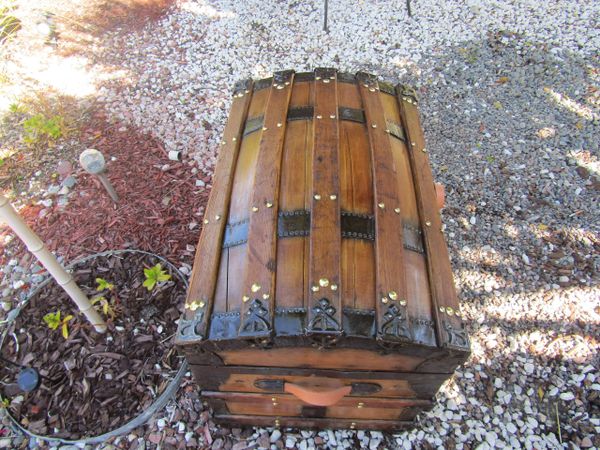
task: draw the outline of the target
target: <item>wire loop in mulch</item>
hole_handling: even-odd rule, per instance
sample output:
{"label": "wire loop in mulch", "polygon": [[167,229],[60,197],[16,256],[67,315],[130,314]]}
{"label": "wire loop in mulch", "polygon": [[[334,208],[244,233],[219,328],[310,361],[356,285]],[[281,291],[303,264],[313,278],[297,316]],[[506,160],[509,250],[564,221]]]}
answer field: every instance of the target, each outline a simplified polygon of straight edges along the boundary
{"label": "wire loop in mulch", "polygon": [[[20,367],[5,363],[0,369],[3,396],[9,403],[8,412],[13,421],[28,434],[36,437],[63,442],[101,442],[113,436],[127,432],[143,423],[174,394],[188,366],[178,355],[172,343],[187,288],[186,279],[176,268],[159,256],[139,251],[107,252],[82,259],[70,266],[75,280],[90,298],[103,296],[115,318],[108,317],[109,332],[98,334],[54,280],[45,281],[21,307],[0,341],[0,351],[3,358],[19,365],[36,369],[41,377],[40,386],[31,392],[20,391],[16,385]],[[143,269],[157,265],[172,277],[158,284],[149,291],[143,284],[146,279]],[[74,316],[67,323],[69,336],[65,340],[60,326],[53,330],[44,322],[44,315],[61,311],[61,317]],[[98,277],[115,286],[98,291]],[[104,303],[100,300],[96,306],[101,309]]]}

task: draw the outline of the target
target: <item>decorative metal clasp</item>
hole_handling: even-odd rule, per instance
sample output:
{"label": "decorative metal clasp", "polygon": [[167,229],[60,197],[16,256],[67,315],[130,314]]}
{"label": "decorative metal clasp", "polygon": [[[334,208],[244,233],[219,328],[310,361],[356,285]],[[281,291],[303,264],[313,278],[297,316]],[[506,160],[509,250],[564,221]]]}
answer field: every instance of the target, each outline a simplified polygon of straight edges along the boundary
{"label": "decorative metal clasp", "polygon": [[380,337],[383,339],[390,339],[404,341],[411,340],[411,336],[410,329],[405,308],[401,307],[394,303],[389,305],[387,310],[383,317],[383,322],[381,326]]}
{"label": "decorative metal clasp", "polygon": [[199,331],[200,326],[203,319],[205,311],[204,308],[196,309],[196,313],[193,319],[188,320],[181,318],[178,323],[177,338],[176,340],[180,343],[184,344],[187,342],[191,342],[201,340],[203,339],[203,335]]}
{"label": "decorative metal clasp", "polygon": [[266,318],[269,312],[267,308],[265,308],[260,299],[253,299],[246,313],[246,320],[242,319],[242,324],[239,335],[242,336],[253,336],[257,335],[270,334],[271,331],[269,323]]}

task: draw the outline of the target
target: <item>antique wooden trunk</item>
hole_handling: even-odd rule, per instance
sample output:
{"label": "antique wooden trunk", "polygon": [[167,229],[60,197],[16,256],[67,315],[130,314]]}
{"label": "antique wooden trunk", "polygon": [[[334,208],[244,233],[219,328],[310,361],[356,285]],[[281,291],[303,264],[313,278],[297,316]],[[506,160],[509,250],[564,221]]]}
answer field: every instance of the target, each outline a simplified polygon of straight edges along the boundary
{"label": "antique wooden trunk", "polygon": [[269,79],[242,82],[235,87],[232,108],[224,134],[196,256],[184,314],[179,323],[177,342],[187,357],[202,394],[214,410],[216,420],[231,423],[261,425],[392,429],[407,426],[419,411],[429,408],[437,389],[469,354],[469,343],[461,319],[414,92],[402,86],[393,87],[366,73],[350,74],[323,67],[309,73],[279,72]]}

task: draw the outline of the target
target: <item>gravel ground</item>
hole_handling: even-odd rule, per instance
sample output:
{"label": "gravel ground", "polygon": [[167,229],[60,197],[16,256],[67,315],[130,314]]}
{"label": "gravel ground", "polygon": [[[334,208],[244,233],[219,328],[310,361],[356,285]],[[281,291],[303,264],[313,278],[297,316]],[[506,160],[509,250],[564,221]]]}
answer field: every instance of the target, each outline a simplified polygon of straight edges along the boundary
{"label": "gravel ground", "polygon": [[436,179],[447,185],[447,205],[443,216],[457,283],[472,342],[473,356],[439,392],[435,409],[419,418],[413,430],[393,435],[358,431],[299,432],[283,430],[215,428],[191,384],[181,390],[177,400],[145,427],[114,443],[123,448],[206,446],[217,448],[414,448],[466,449],[517,448],[591,448],[600,446],[600,275],[600,170],[598,141],[600,117],[599,2],[575,1],[413,1],[413,18],[390,1],[355,2],[347,0],[330,1],[330,34],[323,33],[321,2],[218,1],[178,2],[165,18],[133,33],[122,29],[92,49],[96,63],[119,68],[122,78],[104,84],[98,93],[113,117],[155,134],[168,150],[178,149],[195,159],[197,170],[212,175],[217,146],[230,106],[229,89],[238,78],[267,76],[273,70],[334,66],[349,71],[368,70],[389,80],[412,83],[419,88],[423,123]]}

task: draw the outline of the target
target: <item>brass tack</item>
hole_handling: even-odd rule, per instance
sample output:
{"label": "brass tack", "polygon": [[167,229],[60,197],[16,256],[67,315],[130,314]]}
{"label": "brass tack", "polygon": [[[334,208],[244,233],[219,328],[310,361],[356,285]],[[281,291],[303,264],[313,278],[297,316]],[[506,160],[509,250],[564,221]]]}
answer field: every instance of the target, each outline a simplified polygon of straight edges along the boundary
{"label": "brass tack", "polygon": [[280,90],[284,88],[284,85],[277,85],[276,88]]}
{"label": "brass tack", "polygon": [[330,115],[331,120],[332,119],[335,119],[336,117],[336,115],[332,115],[334,114]]}
{"label": "brass tack", "polygon": [[256,212],[260,209],[256,206],[254,206],[251,208],[253,212]]}
{"label": "brass tack", "polygon": [[253,283],[251,287],[251,291],[255,293],[259,291],[261,288],[261,286],[259,284],[255,283]]}
{"label": "brass tack", "polygon": [[356,425],[354,422],[350,424],[350,429],[355,429]]}
{"label": "brass tack", "polygon": [[208,219],[204,219],[203,222],[204,224],[208,224],[209,222],[209,220]]}
{"label": "brass tack", "polygon": [[321,80],[321,77],[320,76],[316,76],[315,79],[315,80],[319,81],[317,80]]}
{"label": "brass tack", "polygon": [[428,149],[424,148],[423,147],[422,152],[426,153],[428,151],[426,150]]}
{"label": "brass tack", "polygon": [[315,194],[314,197],[314,199],[318,201],[319,200],[321,199],[321,195],[319,194]]}
{"label": "brass tack", "polygon": [[270,298],[270,294],[266,293],[262,295],[262,297],[264,300],[268,300]]}
{"label": "brass tack", "polygon": [[398,207],[394,209],[394,211],[396,214],[400,214],[401,211],[400,208],[399,209]]}
{"label": "brass tack", "polygon": [[431,226],[431,222],[430,221],[426,221],[425,224],[428,228],[429,227]]}
{"label": "brass tack", "polygon": [[411,146],[414,146],[412,147],[416,146],[416,143],[415,142],[411,142]]}
{"label": "brass tack", "polygon": [[280,422],[279,420],[275,420],[275,426],[278,427],[280,426]]}
{"label": "brass tack", "polygon": [[283,124],[281,123],[277,123],[277,127],[282,127]]}
{"label": "brass tack", "polygon": [[372,126],[371,124],[372,128],[377,128],[377,124],[372,124]]}
{"label": "brass tack", "polygon": [[248,90],[243,91],[247,94],[251,92]]}
{"label": "brass tack", "polygon": [[220,215],[215,215],[215,220],[218,221],[222,218],[221,217]]}
{"label": "brass tack", "polygon": [[266,207],[269,208],[273,207],[273,203],[268,201],[266,202],[265,203]]}
{"label": "brass tack", "polygon": [[322,115],[317,115],[316,118],[318,119],[322,119]]}
{"label": "brass tack", "polygon": [[382,297],[381,300],[382,303],[387,304],[389,301],[390,300],[386,297]]}
{"label": "brass tack", "polygon": [[266,131],[269,129],[266,127],[262,127],[262,131]]}
{"label": "brass tack", "polygon": [[244,295],[243,297],[242,295],[242,300],[244,303],[248,301],[249,300],[249,296]]}
{"label": "brass tack", "polygon": [[358,408],[362,408],[364,407],[364,403],[363,402],[359,402],[357,406]]}
{"label": "brass tack", "polygon": [[372,87],[370,88],[369,89],[370,92],[375,92],[376,90],[376,89]]}
{"label": "brass tack", "polygon": [[221,145],[224,145],[222,146],[226,145],[226,141],[223,140],[221,143]]}
{"label": "brass tack", "polygon": [[399,301],[399,304],[402,306],[406,306],[407,304],[407,300],[403,299]]}
{"label": "brass tack", "polygon": [[335,76],[330,76],[331,81],[332,80],[335,80]]}
{"label": "brass tack", "polygon": [[378,203],[378,207],[381,209],[384,209],[385,208],[385,204],[382,202],[380,203]]}
{"label": "brass tack", "polygon": [[338,287],[336,284],[331,284],[330,289],[333,291],[337,291]]}
{"label": "brass tack", "polygon": [[291,82],[287,81],[285,83],[286,87],[288,85],[290,85],[290,83]]}
{"label": "brass tack", "polygon": [[452,307],[447,307],[446,310],[447,314],[450,316],[454,315],[454,311]]}
{"label": "brass tack", "polygon": [[365,83],[365,84],[362,85],[366,88],[370,87],[369,86],[369,85]]}
{"label": "brass tack", "polygon": [[314,292],[318,292],[320,289],[320,287],[316,285],[313,285],[311,288],[312,291]]}
{"label": "brass tack", "polygon": [[234,136],[232,139],[233,142],[236,142],[237,140],[236,136],[235,138]]}
{"label": "brass tack", "polygon": [[443,313],[445,312],[445,310],[444,306],[440,306],[439,309],[440,312]]}
{"label": "brass tack", "polygon": [[337,199],[337,195],[336,194],[332,194],[328,197],[332,200],[336,200]]}
{"label": "brass tack", "polygon": [[391,132],[389,131],[391,130],[387,129],[384,131],[389,134]]}
{"label": "brass tack", "polygon": [[271,400],[273,402],[274,402],[278,399],[276,397],[272,397]]}
{"label": "brass tack", "polygon": [[205,306],[205,302],[204,301],[200,301],[202,302],[199,302],[198,306],[201,308],[203,308]]}
{"label": "brass tack", "polygon": [[393,291],[390,291],[388,294],[389,298],[392,300],[397,300],[398,296],[397,292]]}
{"label": "brass tack", "polygon": [[328,79],[323,79],[323,83],[328,83],[331,81]]}
{"label": "brass tack", "polygon": [[319,281],[319,285],[322,287],[326,287],[329,286],[329,280],[326,278],[321,278]]}

